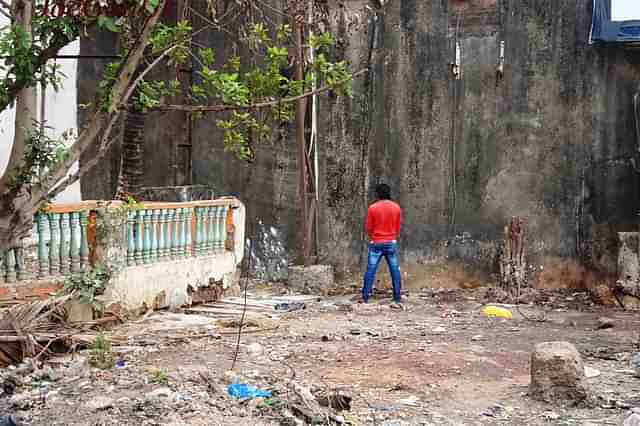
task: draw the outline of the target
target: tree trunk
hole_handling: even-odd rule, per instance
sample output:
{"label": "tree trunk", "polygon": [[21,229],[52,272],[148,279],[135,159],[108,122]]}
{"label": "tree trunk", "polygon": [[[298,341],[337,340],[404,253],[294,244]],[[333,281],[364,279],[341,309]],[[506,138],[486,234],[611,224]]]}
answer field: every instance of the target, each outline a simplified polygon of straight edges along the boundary
{"label": "tree trunk", "polygon": [[[79,159],[81,153],[98,141],[100,136],[107,138],[117,117],[117,110],[127,103],[137,83],[133,77],[143,58],[145,49],[154,28],[163,12],[167,0],[160,0],[155,12],[146,22],[140,36],[125,58],[111,92],[114,112],[96,111],[87,124],[81,130],[75,143],[71,146],[65,159],[52,169],[46,172],[41,186],[34,186],[29,182],[19,182],[11,185],[11,171],[20,165],[24,157],[26,134],[22,129],[29,128],[23,125],[28,122],[32,126],[36,111],[35,105],[28,102],[35,102],[35,89],[21,97],[25,106],[17,108],[16,129],[16,137],[8,167],[0,181],[0,253],[5,251],[30,232],[33,217],[41,204],[59,188],[65,188],[72,180],[63,181],[74,163]],[[13,6],[18,8],[17,19],[25,19],[30,28],[33,0],[14,0]],[[87,169],[81,165],[80,172]]]}

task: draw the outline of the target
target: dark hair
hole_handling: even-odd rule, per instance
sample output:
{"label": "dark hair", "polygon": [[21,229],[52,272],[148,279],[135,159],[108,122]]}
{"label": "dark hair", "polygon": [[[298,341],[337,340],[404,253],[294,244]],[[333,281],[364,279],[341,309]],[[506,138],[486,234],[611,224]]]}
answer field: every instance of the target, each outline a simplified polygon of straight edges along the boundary
{"label": "dark hair", "polygon": [[390,192],[390,188],[388,185],[384,184],[377,184],[375,190],[377,198],[383,200],[389,200],[391,197]]}

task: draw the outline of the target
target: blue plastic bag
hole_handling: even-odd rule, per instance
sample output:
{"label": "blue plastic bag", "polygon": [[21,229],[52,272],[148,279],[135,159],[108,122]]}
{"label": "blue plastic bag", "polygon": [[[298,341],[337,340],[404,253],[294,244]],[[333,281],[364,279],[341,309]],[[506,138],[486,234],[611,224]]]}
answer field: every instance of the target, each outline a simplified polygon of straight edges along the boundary
{"label": "blue plastic bag", "polygon": [[238,399],[251,398],[256,398],[261,397],[268,398],[272,396],[272,392],[262,390],[246,384],[235,383],[228,386],[227,391],[230,396]]}

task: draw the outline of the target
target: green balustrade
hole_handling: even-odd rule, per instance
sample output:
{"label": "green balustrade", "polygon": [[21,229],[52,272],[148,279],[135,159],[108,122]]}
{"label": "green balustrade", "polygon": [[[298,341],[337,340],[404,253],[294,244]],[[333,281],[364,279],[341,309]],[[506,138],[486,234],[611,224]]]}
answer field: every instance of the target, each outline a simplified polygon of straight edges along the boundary
{"label": "green balustrade", "polygon": [[60,218],[58,213],[53,213],[48,215],[50,228],[49,255],[49,259],[50,275],[58,275],[59,271],[60,263],[60,254],[59,231],[59,222]]}
{"label": "green balustrade", "polygon": [[60,216],[60,272],[64,275],[70,273],[70,261],[69,257],[70,251],[69,218],[69,213],[61,213]]}
{"label": "green balustrade", "polygon": [[150,210],[151,218],[151,222],[150,226],[151,230],[150,240],[151,238],[150,259],[151,262],[157,262],[159,257],[158,251],[159,249],[159,239],[160,234],[158,226],[159,222],[160,210],[156,209]]}
{"label": "green balustrade", "polygon": [[167,260],[170,256],[171,249],[170,226],[170,211],[163,208],[161,215],[162,234],[164,243],[162,251],[162,259]]}
{"label": "green balustrade", "polygon": [[80,271],[80,231],[79,212],[72,212],[70,215],[70,244],[71,272],[76,273]]}
{"label": "green balustrade", "polygon": [[201,207],[195,207],[196,227],[196,232],[195,251],[194,255],[199,256],[202,254],[204,242],[203,239],[203,231],[204,223],[203,225],[204,215],[204,209]]}
{"label": "green balustrade", "polygon": [[157,260],[160,261],[164,258],[165,240],[164,223],[164,219],[165,209],[161,210],[156,210],[157,218],[157,225],[156,223],[157,229]]}
{"label": "green balustrade", "polygon": [[180,211],[181,232],[180,245],[180,249],[179,254],[181,258],[186,258],[187,254],[187,232],[188,234],[187,228],[188,228],[186,220],[187,216],[187,208],[181,208]]}
{"label": "green balustrade", "polygon": [[186,237],[186,241],[185,245],[186,249],[186,256],[194,256],[195,254],[193,243],[192,228],[193,216],[195,212],[193,208],[185,208],[185,219]]}
{"label": "green balustrade", "polygon": [[135,229],[134,227],[136,244],[134,257],[136,265],[140,265],[143,264],[144,241],[143,240],[143,222],[144,212],[141,210],[137,210],[135,218]]}
{"label": "green balustrade", "polygon": [[80,231],[81,235],[80,252],[80,256],[81,268],[84,269],[89,266],[89,249],[87,232],[88,214],[86,211],[80,212]]}
{"label": "green balustrade", "polygon": [[6,272],[5,277],[5,281],[8,283],[12,283],[16,281],[17,277],[15,268],[16,262],[15,257],[15,253],[13,249],[9,249],[5,251],[5,258],[4,260]]}
{"label": "green balustrade", "polygon": [[38,262],[39,268],[38,277],[43,278],[49,275],[49,260],[47,243],[45,239],[45,232],[48,226],[48,218],[46,214],[37,213],[36,218],[38,237]]}
{"label": "green balustrade", "polygon": [[127,228],[127,265],[130,266],[135,264],[135,256],[136,244],[134,228],[135,228],[136,212],[129,212],[127,218],[126,226]]}
{"label": "green balustrade", "polygon": [[207,218],[208,216],[206,233],[207,247],[207,253],[212,254],[215,252],[215,228],[217,207],[208,207],[207,210]]}
{"label": "green balustrade", "polygon": [[151,220],[152,210],[144,210],[143,213],[143,263],[147,264],[151,262],[151,245],[152,237],[151,224]]}
{"label": "green balustrade", "polygon": [[25,265],[24,256],[24,250],[22,246],[14,248],[15,260],[16,279],[19,281],[27,279],[28,275]]}
{"label": "green balustrade", "polygon": [[222,252],[225,250],[226,230],[226,219],[228,208],[228,206],[223,206],[218,209],[218,219],[217,223],[219,231],[218,236],[216,243],[216,248],[218,252]]}
{"label": "green balustrade", "polygon": [[172,259],[177,259],[179,254],[180,236],[180,224],[179,220],[178,209],[171,209],[170,211],[171,235],[172,235],[171,246],[171,255]]}

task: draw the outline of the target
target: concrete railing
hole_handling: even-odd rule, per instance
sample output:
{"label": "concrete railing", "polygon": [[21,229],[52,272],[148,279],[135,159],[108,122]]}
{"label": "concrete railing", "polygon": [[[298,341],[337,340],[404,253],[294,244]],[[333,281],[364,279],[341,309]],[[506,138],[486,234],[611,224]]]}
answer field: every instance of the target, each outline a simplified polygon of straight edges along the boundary
{"label": "concrete railing", "polygon": [[[236,250],[238,245],[234,240],[233,231],[236,227],[245,225],[234,223],[233,210],[242,204],[236,198],[220,198],[222,199],[177,203],[144,202],[141,209],[128,211],[126,223],[127,246],[126,251],[126,265],[131,266],[213,255]],[[47,279],[67,276],[81,271],[94,263],[97,245],[96,230],[99,225],[96,212],[100,208],[116,209],[122,206],[122,202],[85,201],[71,204],[52,204],[46,211],[35,215],[32,235],[22,241],[20,245],[5,251],[0,268],[0,282],[13,283],[18,281]]]}
{"label": "concrete railing", "polygon": [[182,203],[144,203],[144,209],[129,213],[127,227],[127,265],[138,265],[159,262],[169,259],[179,259],[191,256],[204,256],[223,252],[227,244],[227,229],[233,222],[231,209],[234,205],[233,199]]}

